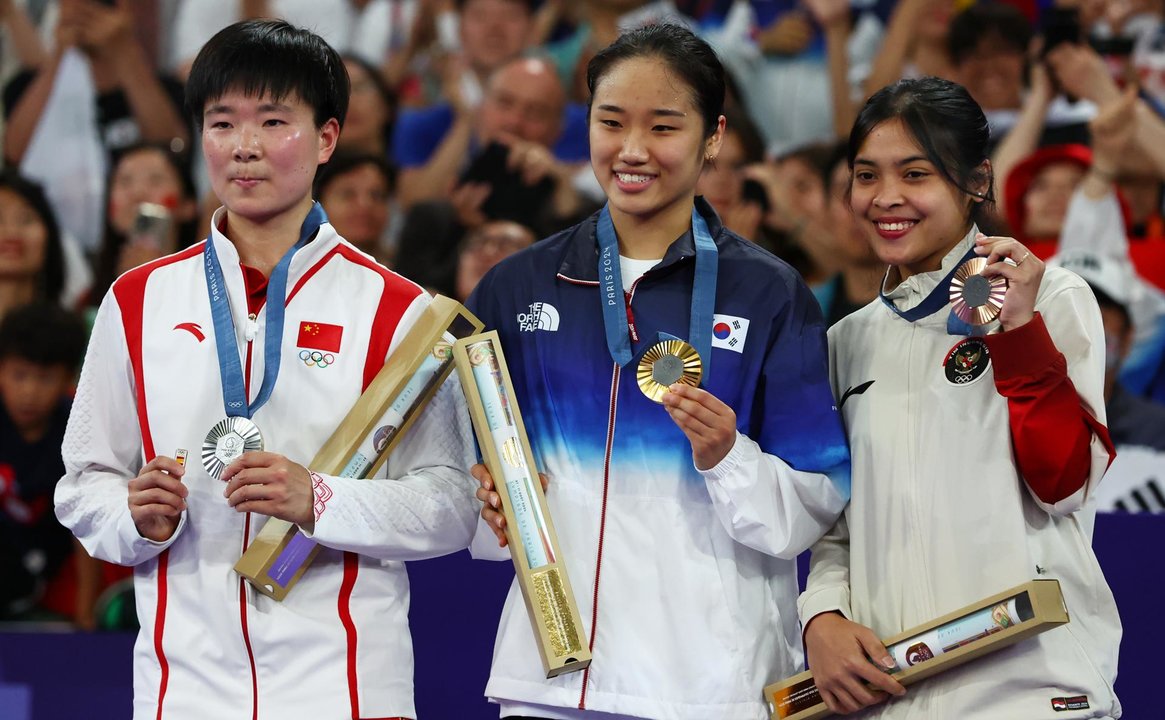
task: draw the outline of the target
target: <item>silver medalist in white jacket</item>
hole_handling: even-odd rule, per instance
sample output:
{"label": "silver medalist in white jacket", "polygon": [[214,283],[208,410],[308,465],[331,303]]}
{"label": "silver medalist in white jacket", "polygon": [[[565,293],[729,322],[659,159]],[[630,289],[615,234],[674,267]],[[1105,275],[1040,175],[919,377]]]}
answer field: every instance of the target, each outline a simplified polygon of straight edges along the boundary
{"label": "silver medalist in white jacket", "polygon": [[[134,718],[298,718],[413,717],[412,649],[407,620],[409,594],[404,561],[440,555],[465,547],[473,533],[477,507],[467,472],[473,452],[468,415],[455,377],[445,384],[374,481],[323,477],[333,493],[314,527],[314,539],[324,547],[293,591],[281,604],[255,592],[232,568],[266,518],[234,511],[223,496],[223,484],[210,476],[198,461],[206,432],[225,415],[200,244],[125,274],[104,299],[95,324],[63,449],[66,472],[56,491],[56,514],[94,557],[135,568],[135,589],[141,629],[135,648]],[[280,372],[271,400],[254,415],[268,449],[306,466],[430,300],[421,288],[381,267],[340,238],[326,222],[313,240],[295,254],[290,266]],[[183,480],[190,494],[178,529],[168,542],[156,543],[139,536],[127,507],[127,484],[148,459],[182,448],[191,453]],[[223,270],[243,365],[253,399],[262,380],[266,308],[249,324],[244,280],[235,248],[216,228],[212,236]],[[327,366],[302,361],[298,332],[304,322],[342,326],[341,346]]]}

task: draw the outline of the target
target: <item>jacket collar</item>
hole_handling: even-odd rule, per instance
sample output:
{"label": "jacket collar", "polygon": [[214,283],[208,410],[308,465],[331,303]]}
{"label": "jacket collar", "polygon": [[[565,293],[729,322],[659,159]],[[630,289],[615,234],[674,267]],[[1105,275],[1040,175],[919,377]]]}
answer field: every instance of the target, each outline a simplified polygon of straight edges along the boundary
{"label": "jacket collar", "polygon": [[[596,230],[599,213],[597,211],[573,230],[562,261],[558,269],[559,276],[574,282],[598,283],[598,264],[599,250]],[[695,257],[695,247],[693,235],[690,228],[670,245],[663,259],[653,271],[657,272]],[[718,241],[724,229],[721,221],[713,208],[701,195],[695,198],[695,207],[707,223],[714,242]]]}

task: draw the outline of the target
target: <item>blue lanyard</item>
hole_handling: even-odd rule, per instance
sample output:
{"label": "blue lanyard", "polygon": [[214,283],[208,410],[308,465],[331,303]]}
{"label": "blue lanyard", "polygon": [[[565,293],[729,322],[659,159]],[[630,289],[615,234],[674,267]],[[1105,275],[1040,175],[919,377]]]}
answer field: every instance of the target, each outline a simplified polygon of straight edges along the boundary
{"label": "blue lanyard", "polygon": [[205,275],[214,327],[214,332],[222,386],[224,407],[229,417],[242,416],[250,419],[268,400],[274,388],[280,367],[287,284],[290,263],[296,251],[305,245],[328,219],[321,206],[315,203],[302,224],[298,242],[289,249],[277,264],[269,279],[266,298],[267,318],[267,330],[264,340],[264,375],[259,394],[253,403],[248,404],[245,381],[235,340],[235,330],[220,263],[213,243],[213,233],[208,237],[204,252]]}
{"label": "blue lanyard", "polygon": [[[618,252],[618,240],[608,206],[604,205],[599,215],[596,231],[600,251],[598,264],[604,325],[608,348],[614,361],[621,367],[631,362],[632,355]],[[705,219],[693,207],[692,216],[692,228],[696,251],[695,269],[688,341],[699,354],[703,366],[704,378],[708,377],[710,369],[712,329],[717,275],[717,250]]]}
{"label": "blue lanyard", "polygon": [[[912,323],[918,320],[929,316],[938,311],[950,303],[950,283],[958,269],[967,261],[976,257],[975,249],[973,245],[964,256],[956,263],[952,269],[920,304],[908,310],[899,310],[895,305],[883,292],[879,291],[879,296],[883,303],[893,312],[903,319]],[[947,322],[947,333],[953,335],[972,335],[981,334],[981,330],[960,319],[952,309]]]}

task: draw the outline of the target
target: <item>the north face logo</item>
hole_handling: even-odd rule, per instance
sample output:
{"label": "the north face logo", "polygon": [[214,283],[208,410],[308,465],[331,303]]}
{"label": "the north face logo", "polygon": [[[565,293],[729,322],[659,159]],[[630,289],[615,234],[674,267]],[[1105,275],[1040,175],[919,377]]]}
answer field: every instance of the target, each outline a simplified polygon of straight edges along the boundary
{"label": "the north face logo", "polygon": [[557,331],[559,326],[559,314],[556,308],[548,303],[542,302],[537,302],[530,304],[528,313],[518,313],[517,318],[520,332],[533,332],[537,330],[552,331]]}

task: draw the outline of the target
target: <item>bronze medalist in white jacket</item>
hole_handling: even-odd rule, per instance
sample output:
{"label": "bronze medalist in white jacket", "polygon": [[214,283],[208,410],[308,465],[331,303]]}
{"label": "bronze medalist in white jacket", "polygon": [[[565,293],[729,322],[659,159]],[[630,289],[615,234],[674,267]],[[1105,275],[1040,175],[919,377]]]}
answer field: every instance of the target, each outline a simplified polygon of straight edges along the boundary
{"label": "bronze medalist in white jacket", "polygon": [[[829,332],[832,380],[850,440],[853,466],[851,502],[835,528],[814,547],[810,579],[799,604],[803,624],[821,612],[836,610],[884,638],[1036,577],[1059,580],[1072,622],[908,688],[906,695],[849,717],[932,720],[980,718],[1025,720],[1120,717],[1120,706],[1113,692],[1121,627],[1115,603],[1091,548],[1094,512],[1087,498],[1107,468],[1110,456],[1098,435],[1091,436],[1089,477],[1082,489],[1051,506],[1038,498],[1017,467],[1007,399],[996,388],[996,374],[1005,372],[982,340],[947,334],[948,303],[930,315],[909,323],[878,299],[835,325]],[[1047,268],[1035,305],[1055,349],[1062,353],[1081,405],[1100,426],[1105,422],[1103,328],[1095,299],[1080,277],[1059,268]],[[900,311],[919,306],[970,248],[976,229],[945,258],[941,270],[913,276],[886,296]],[[1037,361],[1033,342],[1020,348],[1020,360]]]}

